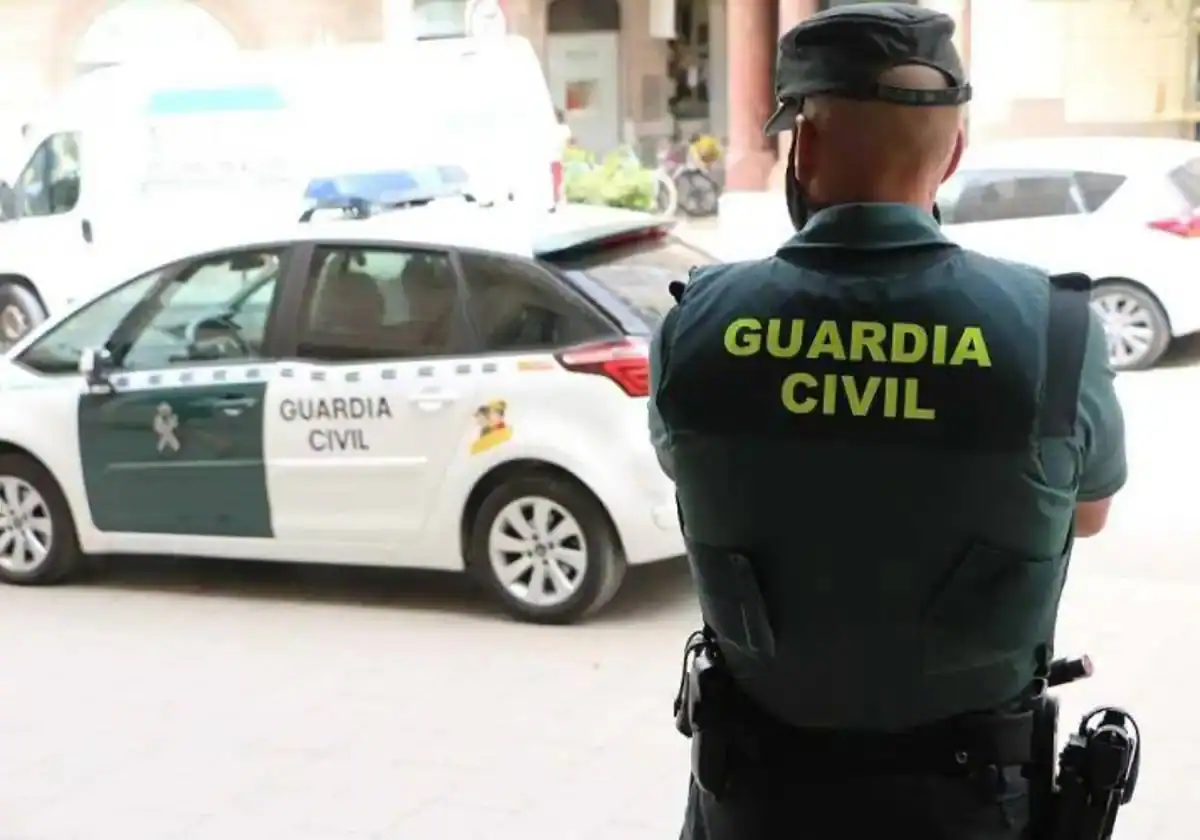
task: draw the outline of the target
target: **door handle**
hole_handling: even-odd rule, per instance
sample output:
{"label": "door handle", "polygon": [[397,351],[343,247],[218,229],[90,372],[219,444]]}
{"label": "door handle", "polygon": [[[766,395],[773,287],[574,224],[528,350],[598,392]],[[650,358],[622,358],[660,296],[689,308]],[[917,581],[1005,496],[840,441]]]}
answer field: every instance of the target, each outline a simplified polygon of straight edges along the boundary
{"label": "door handle", "polygon": [[448,404],[455,402],[461,397],[456,393],[439,389],[427,389],[413,396],[410,401],[423,411],[435,411]]}
{"label": "door handle", "polygon": [[83,219],[81,222],[81,231],[82,237],[86,243],[92,243],[93,239],[93,230],[91,222],[87,219]]}
{"label": "door handle", "polygon": [[236,417],[241,415],[245,410],[254,406],[258,402],[255,397],[231,395],[214,399],[210,404],[213,408],[230,417]]}

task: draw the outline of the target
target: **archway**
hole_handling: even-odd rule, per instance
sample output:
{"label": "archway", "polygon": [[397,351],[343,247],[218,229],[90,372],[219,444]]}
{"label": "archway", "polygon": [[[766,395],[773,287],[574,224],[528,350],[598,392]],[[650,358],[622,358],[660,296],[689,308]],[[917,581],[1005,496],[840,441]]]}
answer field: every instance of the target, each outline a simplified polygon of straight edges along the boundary
{"label": "archway", "polygon": [[597,153],[607,152],[619,145],[621,137],[621,89],[620,40],[621,14],[620,0],[553,0],[548,7],[546,61],[547,75],[555,105],[564,116],[577,143]]}
{"label": "archway", "polygon": [[235,36],[211,15],[197,4],[183,0],[124,0],[99,14],[81,36],[74,54],[75,73],[80,75],[102,67],[144,58],[205,56],[231,53],[239,47]]}

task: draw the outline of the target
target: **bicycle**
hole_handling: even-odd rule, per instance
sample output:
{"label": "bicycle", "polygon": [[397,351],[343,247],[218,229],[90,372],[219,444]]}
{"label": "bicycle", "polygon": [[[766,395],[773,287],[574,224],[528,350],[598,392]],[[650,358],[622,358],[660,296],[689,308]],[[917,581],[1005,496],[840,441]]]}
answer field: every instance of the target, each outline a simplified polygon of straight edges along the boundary
{"label": "bicycle", "polygon": [[705,144],[703,140],[712,138],[693,137],[688,144],[676,143],[660,148],[658,157],[659,163],[656,173],[656,183],[670,181],[669,187],[664,184],[661,188],[663,194],[670,197],[670,216],[681,210],[687,216],[699,218],[716,215],[724,178],[720,163],[723,153],[715,141]]}

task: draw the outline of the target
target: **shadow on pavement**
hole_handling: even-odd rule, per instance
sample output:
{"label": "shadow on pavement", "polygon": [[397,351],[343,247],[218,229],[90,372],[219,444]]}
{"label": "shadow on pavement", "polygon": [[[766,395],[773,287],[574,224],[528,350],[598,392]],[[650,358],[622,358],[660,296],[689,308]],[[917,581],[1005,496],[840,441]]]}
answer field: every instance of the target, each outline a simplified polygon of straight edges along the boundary
{"label": "shadow on pavement", "polygon": [[1200,364],[1200,333],[1193,333],[1180,337],[1174,341],[1160,363],[1164,367],[1186,367]]}
{"label": "shadow on pavement", "polygon": [[[464,574],[365,567],[348,567],[166,556],[124,557],[95,558],[77,584],[91,587],[202,596],[239,598],[449,612],[478,617],[506,618],[494,601]],[[676,610],[694,601],[686,563],[680,559],[630,569],[619,594],[594,620],[641,620]]]}

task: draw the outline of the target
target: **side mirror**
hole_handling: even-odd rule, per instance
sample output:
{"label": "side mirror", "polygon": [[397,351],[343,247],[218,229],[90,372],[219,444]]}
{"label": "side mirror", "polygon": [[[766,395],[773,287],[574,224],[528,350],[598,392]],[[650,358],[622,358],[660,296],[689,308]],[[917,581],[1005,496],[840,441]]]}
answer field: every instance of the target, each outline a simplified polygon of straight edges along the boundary
{"label": "side mirror", "polygon": [[108,375],[112,362],[111,354],[107,350],[100,348],[88,348],[82,352],[79,362],[79,370],[90,390],[107,393],[111,393],[114,389]]}
{"label": "side mirror", "polygon": [[5,181],[0,180],[0,221],[15,219],[17,216],[17,207],[16,194],[12,187]]}

